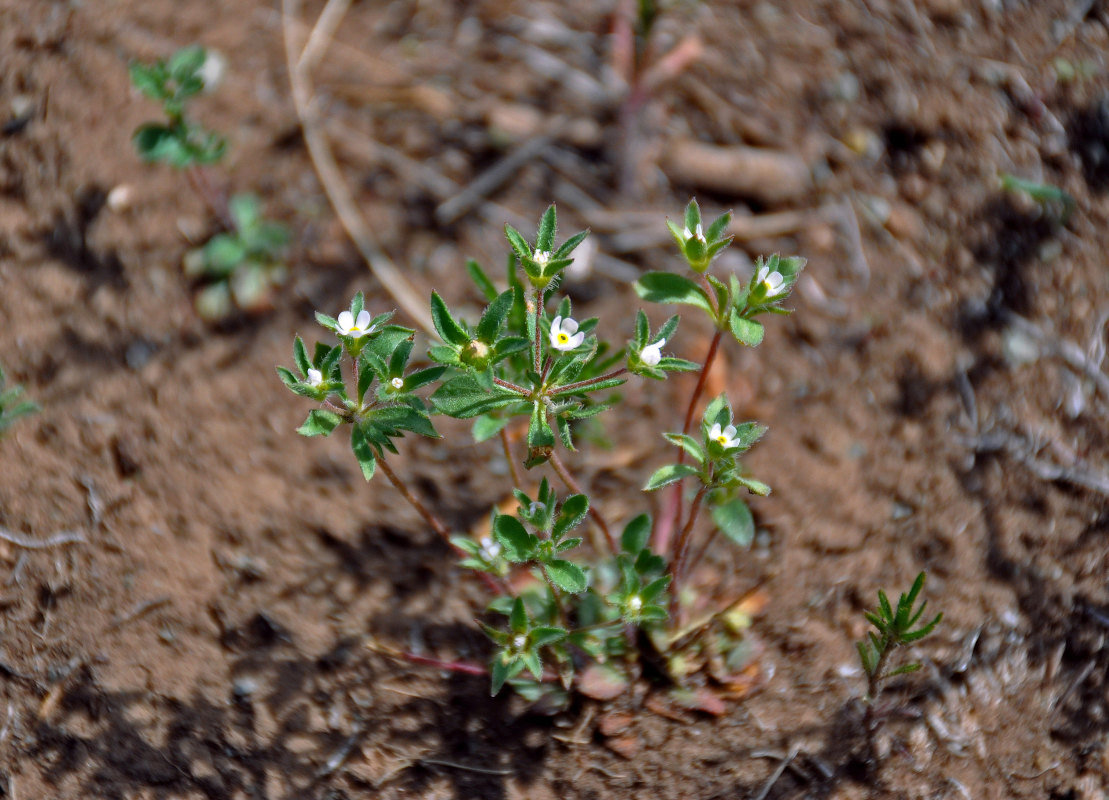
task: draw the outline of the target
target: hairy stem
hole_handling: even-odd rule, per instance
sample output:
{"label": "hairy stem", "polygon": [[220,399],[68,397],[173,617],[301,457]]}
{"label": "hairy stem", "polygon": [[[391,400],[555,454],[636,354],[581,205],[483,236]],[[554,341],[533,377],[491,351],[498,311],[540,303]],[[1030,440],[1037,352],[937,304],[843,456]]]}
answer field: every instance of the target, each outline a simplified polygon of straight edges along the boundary
{"label": "hairy stem", "polygon": [[677,622],[677,614],[679,607],[679,582],[682,576],[685,558],[692,532],[698,516],[704,497],[708,490],[708,486],[702,485],[692,502],[688,519],[677,540],[675,547],[675,555],[670,564],[671,584],[671,596],[670,607],[671,619]]}
{"label": "hairy stem", "polygon": [[529,397],[531,393],[529,390],[511,382],[498,377],[494,377],[492,382],[496,385],[525,397]]}
{"label": "hairy stem", "polygon": [[627,368],[623,367],[601,376],[587,379],[559,387],[550,395],[553,397],[568,394],[580,389],[587,388],[607,380],[622,376],[628,372]]}
{"label": "hairy stem", "polygon": [[[549,457],[549,461],[552,467],[570,491],[577,494],[586,494],[582,488],[574,478],[556,453],[552,452]],[[605,518],[591,501],[588,512],[592,517],[597,526],[602,532],[611,553],[619,553],[619,546]]]}
{"label": "hairy stem", "polygon": [[538,375],[541,371],[541,335],[540,324],[541,308],[543,297],[543,289],[537,288],[534,293],[533,300],[534,340],[533,341],[533,366],[534,372]]}

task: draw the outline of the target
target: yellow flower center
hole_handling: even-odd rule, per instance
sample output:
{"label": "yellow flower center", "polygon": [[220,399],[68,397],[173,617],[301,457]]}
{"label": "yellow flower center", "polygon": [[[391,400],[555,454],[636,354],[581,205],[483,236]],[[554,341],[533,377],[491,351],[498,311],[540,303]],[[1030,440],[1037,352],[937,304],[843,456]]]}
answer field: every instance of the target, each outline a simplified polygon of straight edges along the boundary
{"label": "yellow flower center", "polygon": [[728,440],[725,435],[722,434],[715,439],[720,445],[725,446]]}
{"label": "yellow flower center", "polygon": [[565,344],[569,342],[569,337],[565,332],[561,332],[556,336],[560,344]]}

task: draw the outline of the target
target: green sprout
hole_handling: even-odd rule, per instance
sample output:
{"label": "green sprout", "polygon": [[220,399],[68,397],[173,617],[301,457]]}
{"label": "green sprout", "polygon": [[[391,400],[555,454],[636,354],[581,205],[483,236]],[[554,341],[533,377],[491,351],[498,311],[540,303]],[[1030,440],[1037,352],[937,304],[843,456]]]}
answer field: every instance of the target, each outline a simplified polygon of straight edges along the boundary
{"label": "green sprout", "polygon": [[909,592],[900,595],[895,609],[890,603],[884,591],[878,590],[879,606],[876,610],[863,613],[876,630],[868,632],[867,638],[856,644],[862,667],[868,679],[867,702],[872,706],[880,693],[883,682],[895,676],[916,671],[921,668],[921,663],[908,663],[892,669],[887,669],[887,663],[891,655],[897,648],[917,642],[932,633],[943,617],[942,612],[930,621],[914,629],[923,616],[927,604],[924,600],[914,611],[914,605],[925,583],[926,575],[921,571]]}
{"label": "green sprout", "polygon": [[0,367],[0,436],[20,418],[37,412],[41,408],[35,403],[25,399],[21,400],[24,390],[20,384],[5,389],[6,379],[4,371]]}
{"label": "green sprout", "polygon": [[267,307],[276,288],[283,284],[287,273],[284,257],[290,238],[287,228],[279,223],[268,221],[262,216],[258,198],[247,193],[232,196],[228,205],[233,225],[232,230],[215,235],[202,247],[189,251],[184,260],[185,276],[206,282],[196,299],[196,307],[203,318],[210,320],[222,319],[230,315],[236,307],[242,311],[253,312]]}

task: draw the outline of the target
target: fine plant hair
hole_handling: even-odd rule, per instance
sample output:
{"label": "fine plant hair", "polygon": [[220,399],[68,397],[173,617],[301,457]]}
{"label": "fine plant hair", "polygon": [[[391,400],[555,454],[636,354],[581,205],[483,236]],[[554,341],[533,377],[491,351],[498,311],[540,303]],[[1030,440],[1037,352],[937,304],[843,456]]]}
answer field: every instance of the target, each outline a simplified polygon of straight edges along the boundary
{"label": "fine plant hair", "polygon": [[[298,334],[293,343],[294,368],[277,367],[280,378],[290,390],[314,403],[298,433],[325,437],[346,426],[352,451],[367,482],[382,472],[459,559],[459,566],[476,574],[491,596],[480,624],[495,650],[487,670],[494,695],[507,683],[529,699],[564,705],[571,691],[614,697],[639,676],[643,656],[661,667],[677,689],[692,686],[698,673],[726,689],[752,651],[743,641],[744,615],[733,604],[715,609],[708,588],[690,580],[716,532],[740,548],[749,545],[754,526],[742,493],[769,494],[771,487],[748,474],[740,457],[766,433],[758,422],[736,420],[726,394],[704,400],[705,378],[725,338],[753,348],[764,340],[763,320],[780,314],[805,264],[802,258],[759,258],[751,275],[712,275],[713,262],[730,245],[729,212],[708,223],[691,200],[680,222],[666,221],[688,274],[650,271],[635,282],[635,293],[649,303],[690,306],[709,320],[715,334],[698,362],[671,355],[680,319],[676,314],[654,329],[642,309],[627,323],[632,337],[621,347],[603,338],[620,328],[615,323],[575,317],[570,299],[559,291],[585,230],[558,242],[554,205],[545,210],[533,239],[508,225],[504,230],[510,249],[504,281],[499,285],[473,260],[464,268],[487,304],[476,319],[463,318],[435,291],[430,296],[430,315],[439,338],[427,350],[427,363],[414,365],[415,331],[392,322],[392,311],[371,312],[361,292],[335,317],[317,311],[316,320],[334,339],[308,346]],[[698,372],[698,380],[672,430],[658,432],[677,451],[675,460],[654,470],[642,490],[670,490],[659,521],[641,512],[615,524],[562,457],[577,447],[582,422],[626,412],[612,390],[632,379],[666,380],[674,372]],[[499,439],[515,508],[491,511],[487,533],[465,535],[448,527],[391,464],[405,433],[440,438],[432,419],[439,415],[473,420],[472,437],[477,442]],[[411,655],[410,660],[473,672],[476,667]],[[547,468],[550,473],[528,481],[523,472]]]}
{"label": "fine plant hair", "polygon": [[22,385],[6,386],[6,376],[2,367],[0,367],[0,437],[19,419],[39,411],[40,407],[34,402],[24,398],[24,390]]}
{"label": "fine plant hair", "polygon": [[943,617],[942,613],[915,628],[923,617],[928,602],[916,603],[926,581],[926,572],[920,572],[908,592],[900,594],[896,607],[892,606],[884,591],[878,590],[879,606],[874,610],[863,613],[875,630],[868,631],[866,638],[856,643],[862,668],[867,678],[864,724],[868,752],[873,758],[876,727],[875,707],[879,696],[886,681],[896,676],[917,671],[923,666],[917,661],[890,668],[889,661],[894,652],[900,648],[919,641],[932,633]]}
{"label": "fine plant hair", "polygon": [[225,228],[200,247],[189,251],[184,260],[185,275],[201,285],[194,302],[200,316],[213,322],[231,316],[236,308],[247,313],[268,309],[273,292],[286,280],[285,254],[291,237],[284,225],[264,219],[258,198],[250,194],[237,194],[229,198],[215,186],[206,168],[223,160],[227,151],[227,139],[199,124],[189,114],[191,101],[202,93],[213,91],[220,80],[223,64],[219,56],[193,44],[174,53],[169,59],[129,65],[131,84],[145,96],[161,105],[165,119],[141,124],[131,137],[139,157],[147,163],[163,163],[184,173],[189,184]]}

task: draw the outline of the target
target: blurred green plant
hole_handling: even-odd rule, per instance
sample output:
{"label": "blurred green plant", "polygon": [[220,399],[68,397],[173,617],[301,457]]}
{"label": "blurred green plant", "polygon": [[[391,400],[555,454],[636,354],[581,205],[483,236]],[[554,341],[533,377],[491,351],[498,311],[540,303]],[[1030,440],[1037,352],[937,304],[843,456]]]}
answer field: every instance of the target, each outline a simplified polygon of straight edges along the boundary
{"label": "blurred green plant", "polygon": [[23,387],[19,384],[6,389],[6,376],[3,370],[0,366],[0,436],[20,418],[37,412],[41,409],[35,402],[21,398],[24,393]]}
{"label": "blurred green plant", "polygon": [[259,200],[251,194],[238,194],[230,198],[214,188],[204,167],[221,161],[227,153],[227,139],[191,120],[187,114],[190,101],[203,92],[215,90],[223,71],[222,57],[193,44],[178,51],[167,60],[130,64],[131,83],[147,97],[161,104],[166,121],[145,123],[136,130],[132,139],[139,156],[148,163],[161,162],[184,172],[192,188],[210,208],[225,229],[201,247],[190,251],[184,259],[184,274],[200,283],[194,302],[200,316],[209,321],[220,321],[239,311],[253,313],[270,307],[274,291],[286,278],[285,256],[291,235],[283,225],[263,219]]}
{"label": "blurred green plant", "polygon": [[284,283],[287,275],[285,257],[290,237],[286,226],[263,219],[259,199],[250,193],[232,196],[228,206],[234,227],[231,231],[217,234],[201,247],[188,252],[184,260],[184,271],[188,277],[206,282],[195,300],[198,311],[204,319],[217,320],[230,316],[236,307],[247,312],[256,312],[270,306],[275,289]]}

